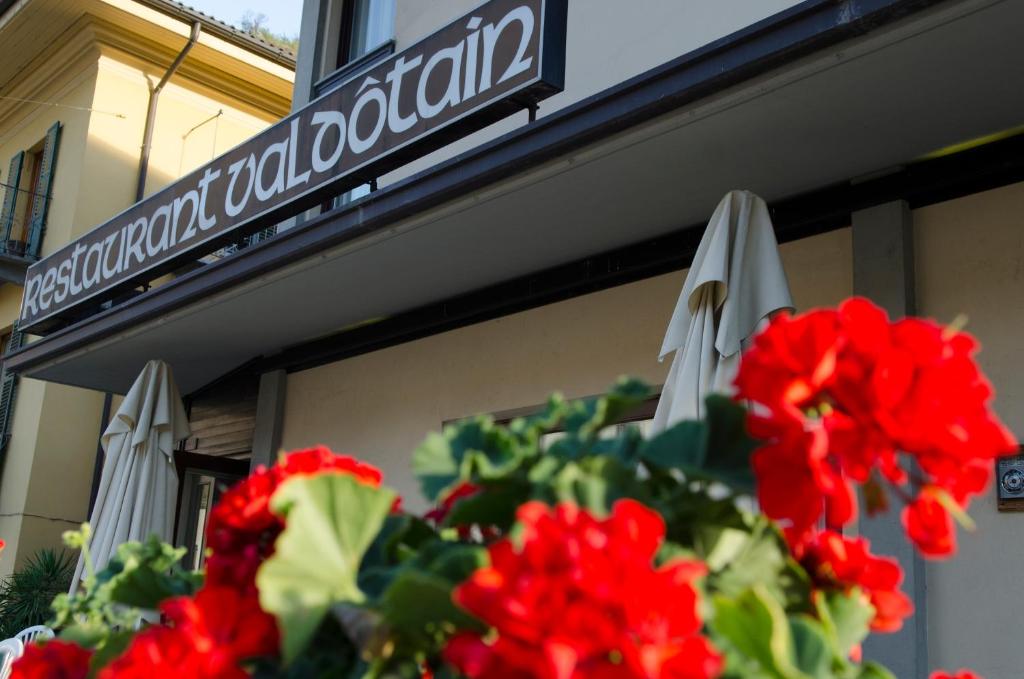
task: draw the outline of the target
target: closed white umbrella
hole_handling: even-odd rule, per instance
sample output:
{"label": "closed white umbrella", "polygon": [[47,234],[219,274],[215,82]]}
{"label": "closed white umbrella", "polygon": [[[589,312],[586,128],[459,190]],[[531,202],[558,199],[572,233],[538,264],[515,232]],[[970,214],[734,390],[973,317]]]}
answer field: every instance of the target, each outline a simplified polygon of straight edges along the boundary
{"label": "closed white umbrella", "polygon": [[[177,443],[191,434],[187,416],[169,366],[162,361],[149,361],[129,391],[111,422],[101,437],[105,458],[95,504],[90,518],[93,534],[90,544],[90,553],[97,570],[104,568],[121,543],[132,541],[144,541],[151,533],[171,542],[178,484],[173,455]],[[84,561],[80,557],[72,588],[76,588],[84,568]]]}
{"label": "closed white umbrella", "polygon": [[660,360],[676,352],[656,412],[651,431],[660,432],[681,420],[702,418],[705,398],[709,393],[731,394],[740,359],[742,343],[754,333],[761,321],[777,310],[793,308],[793,304],[767,207],[763,199],[748,191],[731,191],[722,199],[711,218],[697,250],[669,325],[659,356]]}

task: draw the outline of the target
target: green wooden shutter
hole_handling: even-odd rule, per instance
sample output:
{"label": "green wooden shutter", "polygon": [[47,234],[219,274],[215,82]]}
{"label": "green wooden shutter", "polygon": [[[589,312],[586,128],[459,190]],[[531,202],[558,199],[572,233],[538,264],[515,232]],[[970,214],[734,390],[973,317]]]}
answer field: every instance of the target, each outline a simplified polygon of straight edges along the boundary
{"label": "green wooden shutter", "polygon": [[6,188],[0,216],[0,249],[4,249],[11,233],[18,197],[18,191],[25,155],[24,151],[20,151],[11,159],[8,176],[5,182]]}
{"label": "green wooden shutter", "polygon": [[[0,451],[5,450],[10,439],[16,393],[17,392],[18,376],[4,369],[0,381]],[[24,341],[24,333],[14,328],[12,331],[7,351],[9,353],[21,348]]]}
{"label": "green wooden shutter", "polygon": [[38,258],[44,234],[47,214],[50,202],[51,185],[54,172],[62,126],[60,122],[56,122],[48,130],[45,138],[43,151],[40,160],[39,178],[32,204],[31,219],[26,247],[26,257]]}

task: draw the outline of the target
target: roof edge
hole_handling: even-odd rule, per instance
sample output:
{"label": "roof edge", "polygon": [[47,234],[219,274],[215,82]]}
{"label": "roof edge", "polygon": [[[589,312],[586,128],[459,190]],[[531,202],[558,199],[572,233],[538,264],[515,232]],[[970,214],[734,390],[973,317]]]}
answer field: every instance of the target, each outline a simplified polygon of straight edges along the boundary
{"label": "roof edge", "polygon": [[[233,26],[225,22],[173,0],[133,0],[141,5],[148,7],[171,17],[190,23],[197,21],[201,24],[203,30],[226,41],[294,71],[296,67],[296,56],[289,50],[275,46]],[[0,0],[0,14],[7,10],[4,5],[10,6],[18,0]]]}

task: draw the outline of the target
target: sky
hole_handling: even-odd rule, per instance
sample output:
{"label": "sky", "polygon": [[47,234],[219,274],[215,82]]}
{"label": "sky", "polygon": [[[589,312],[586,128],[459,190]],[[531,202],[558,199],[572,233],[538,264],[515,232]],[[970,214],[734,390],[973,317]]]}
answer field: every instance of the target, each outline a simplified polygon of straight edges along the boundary
{"label": "sky", "polygon": [[247,11],[265,15],[268,19],[266,25],[268,29],[275,33],[293,37],[298,35],[299,31],[302,4],[301,0],[180,0],[186,5],[237,27]]}

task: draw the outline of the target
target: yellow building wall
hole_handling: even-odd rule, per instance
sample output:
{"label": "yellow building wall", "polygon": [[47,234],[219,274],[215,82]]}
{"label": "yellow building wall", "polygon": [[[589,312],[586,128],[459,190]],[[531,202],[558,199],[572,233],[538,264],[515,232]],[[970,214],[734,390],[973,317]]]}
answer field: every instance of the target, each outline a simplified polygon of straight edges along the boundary
{"label": "yellow building wall", "polygon": [[[0,479],[0,535],[8,544],[0,563],[0,577],[7,575],[42,546],[60,546],[60,533],[85,519],[103,395],[22,378],[18,386],[10,438]],[[59,120],[63,125],[51,191],[53,195],[43,242],[44,255],[52,251],[82,231],[76,208],[89,129],[97,71],[95,64],[98,50],[56,55],[65,59],[65,69],[37,91],[38,100],[55,103],[59,106],[21,106],[0,123],[0,162],[5,180],[9,160],[17,151],[29,149],[41,141],[52,124]],[[0,286],[0,329],[10,329],[19,316],[22,288],[9,283]],[[77,47],[71,43],[65,53]]]}
{"label": "yellow building wall", "polygon": [[[638,376],[653,384],[662,384],[670,364],[657,359],[665,330],[683,283],[685,271],[644,280],[467,327],[288,376],[283,437],[285,450],[322,443],[372,462],[384,471],[386,482],[400,491],[410,508],[419,509],[425,505],[410,469],[411,453],[429,431],[438,430],[443,422],[481,412],[498,412],[542,404],[550,392],[557,390],[573,398],[601,393],[621,374]],[[781,246],[796,304],[801,308],[835,304],[852,293],[852,244],[849,228]]]}
{"label": "yellow building wall", "polygon": [[[96,44],[68,61],[60,82],[45,87],[45,100],[60,103],[61,107],[24,107],[8,120],[0,120],[0,165],[5,173],[10,156],[37,143],[56,119],[64,124],[53,183],[53,194],[43,246],[44,257],[133,204],[149,93],[167,68],[136,58],[122,50]],[[0,483],[0,537],[9,543],[0,562],[0,578],[10,573],[40,548],[60,546],[60,533],[86,520],[103,405],[102,393],[22,378],[19,384],[10,441]],[[177,74],[163,89],[155,122],[146,193],[150,194],[266,128],[285,112],[264,110]],[[7,284],[0,286],[0,329],[9,328],[19,316],[21,287]]]}

